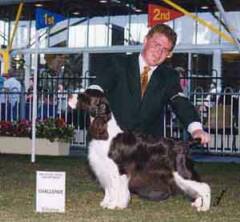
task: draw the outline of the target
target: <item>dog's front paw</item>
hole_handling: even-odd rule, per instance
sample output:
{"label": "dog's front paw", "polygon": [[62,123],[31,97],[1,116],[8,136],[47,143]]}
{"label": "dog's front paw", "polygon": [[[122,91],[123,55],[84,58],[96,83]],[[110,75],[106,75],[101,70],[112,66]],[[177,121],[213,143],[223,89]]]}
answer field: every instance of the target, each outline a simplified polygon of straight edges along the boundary
{"label": "dog's front paw", "polygon": [[111,209],[112,210],[118,208],[118,204],[114,201],[104,202],[103,200],[100,204],[101,207],[105,209]]}
{"label": "dog's front paw", "polygon": [[197,211],[200,211],[202,204],[203,206],[203,201],[202,197],[199,197],[195,199],[194,202],[191,203],[191,206],[197,209]]}
{"label": "dog's front paw", "polygon": [[105,196],[103,200],[100,202],[100,206],[105,209],[114,209],[118,207],[118,206],[115,200],[112,200],[108,195],[106,196]]}
{"label": "dog's front paw", "polygon": [[120,182],[119,186],[117,190],[118,195],[118,199],[117,204],[118,208],[123,209],[127,208],[131,197],[130,194],[129,187],[128,189],[129,177],[128,179],[127,175],[121,175],[120,178]]}
{"label": "dog's front paw", "polygon": [[127,208],[129,200],[127,201],[121,201],[115,202],[117,201],[112,201],[104,199],[103,199],[100,204],[101,207],[105,209],[114,209],[118,208],[119,209],[123,209]]}
{"label": "dog's front paw", "polygon": [[205,183],[202,183],[200,189],[198,191],[199,196],[196,198],[194,202],[192,202],[192,206],[196,208],[198,212],[199,211],[208,211],[210,209],[211,197],[211,191],[209,185]]}
{"label": "dog's front paw", "polygon": [[103,200],[100,202],[100,206],[103,208],[107,208],[111,201],[110,194],[109,193],[109,189],[108,191],[106,188],[105,193]]}
{"label": "dog's front paw", "polygon": [[123,194],[120,198],[119,196],[118,205],[117,203],[118,208],[123,209],[127,208],[128,207],[128,203],[129,203],[131,196],[130,198],[130,193],[128,189],[124,194],[124,196]]}
{"label": "dog's front paw", "polygon": [[121,201],[123,202],[118,202],[117,204],[117,208],[122,209],[124,209],[128,207],[128,202],[130,201]]}
{"label": "dog's front paw", "polygon": [[100,206],[103,208],[107,208],[108,204],[108,201],[105,199],[104,199],[100,202]]}
{"label": "dog's front paw", "polygon": [[126,209],[128,207],[128,203],[118,203],[117,206],[118,209]]}

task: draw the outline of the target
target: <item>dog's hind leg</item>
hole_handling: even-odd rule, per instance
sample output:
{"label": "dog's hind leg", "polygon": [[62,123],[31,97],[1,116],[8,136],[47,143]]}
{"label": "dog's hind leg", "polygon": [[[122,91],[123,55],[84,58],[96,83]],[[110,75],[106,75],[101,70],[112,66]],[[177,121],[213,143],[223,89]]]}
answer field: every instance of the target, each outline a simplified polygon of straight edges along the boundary
{"label": "dog's hind leg", "polygon": [[185,179],[181,176],[180,176],[178,172],[173,172],[174,179],[176,184],[182,191],[188,195],[193,199],[194,199],[194,203],[193,201],[191,206],[196,207],[197,211],[205,211],[209,210],[210,206],[211,198],[211,191],[209,185],[205,183],[202,183],[191,180]]}

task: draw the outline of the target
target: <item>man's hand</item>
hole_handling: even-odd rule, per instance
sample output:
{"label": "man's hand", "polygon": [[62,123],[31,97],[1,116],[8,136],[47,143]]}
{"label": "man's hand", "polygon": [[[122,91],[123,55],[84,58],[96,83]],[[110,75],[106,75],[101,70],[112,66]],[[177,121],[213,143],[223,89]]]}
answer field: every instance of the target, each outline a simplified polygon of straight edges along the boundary
{"label": "man's hand", "polygon": [[210,135],[208,133],[201,129],[196,129],[198,130],[193,131],[192,136],[193,139],[197,139],[197,138],[201,139],[201,144],[206,144],[210,142]]}
{"label": "man's hand", "polygon": [[72,109],[76,109],[78,100],[78,94],[72,94],[74,95],[70,95],[68,99],[68,104]]}

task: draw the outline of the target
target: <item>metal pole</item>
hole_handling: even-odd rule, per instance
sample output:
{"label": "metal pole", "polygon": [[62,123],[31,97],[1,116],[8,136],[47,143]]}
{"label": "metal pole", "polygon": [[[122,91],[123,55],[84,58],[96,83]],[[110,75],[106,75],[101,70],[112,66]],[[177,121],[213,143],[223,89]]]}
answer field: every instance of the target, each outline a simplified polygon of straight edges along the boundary
{"label": "metal pole", "polygon": [[13,41],[15,36],[15,34],[17,30],[18,25],[22,10],[23,6],[24,3],[22,1],[19,5],[15,21],[15,23],[12,35],[11,36],[10,41],[8,47],[9,50],[13,49],[12,48]]}
{"label": "metal pole", "polygon": [[236,45],[237,45],[239,51],[240,53],[240,44],[238,39],[238,35],[234,32],[236,31],[233,31],[232,26],[228,19],[227,18],[226,14],[220,0],[214,0],[215,3],[223,18],[224,22],[228,28],[229,30],[230,35],[231,35],[234,40]]}
{"label": "metal pole", "polygon": [[37,109],[37,82],[38,64],[38,57],[39,39],[39,34],[37,29],[36,32],[36,43],[35,64],[34,76],[33,83],[33,102],[32,119],[32,143],[31,158],[31,162],[33,163],[35,162],[36,144],[36,127]]}

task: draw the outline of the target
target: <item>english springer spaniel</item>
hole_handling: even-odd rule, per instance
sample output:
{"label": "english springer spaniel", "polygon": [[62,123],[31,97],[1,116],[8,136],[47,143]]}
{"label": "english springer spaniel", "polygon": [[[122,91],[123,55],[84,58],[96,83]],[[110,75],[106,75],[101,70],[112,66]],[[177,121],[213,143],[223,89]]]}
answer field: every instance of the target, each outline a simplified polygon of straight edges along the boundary
{"label": "english springer spaniel", "polygon": [[194,177],[193,167],[189,163],[188,148],[186,143],[168,138],[156,138],[138,133],[130,132],[123,132],[118,125],[112,113],[108,102],[103,92],[97,89],[88,89],[69,100],[69,105],[73,108],[78,107],[88,112],[90,116],[90,124],[89,131],[91,138],[89,145],[89,152],[88,156],[90,165],[98,179],[106,194],[100,204],[101,207],[111,209],[119,208],[122,209],[127,207],[130,199],[130,192],[134,193],[146,199],[159,201],[164,200],[175,194],[180,190],[191,198],[193,207],[200,211],[206,211],[210,209],[211,192],[208,184],[197,181]]}

